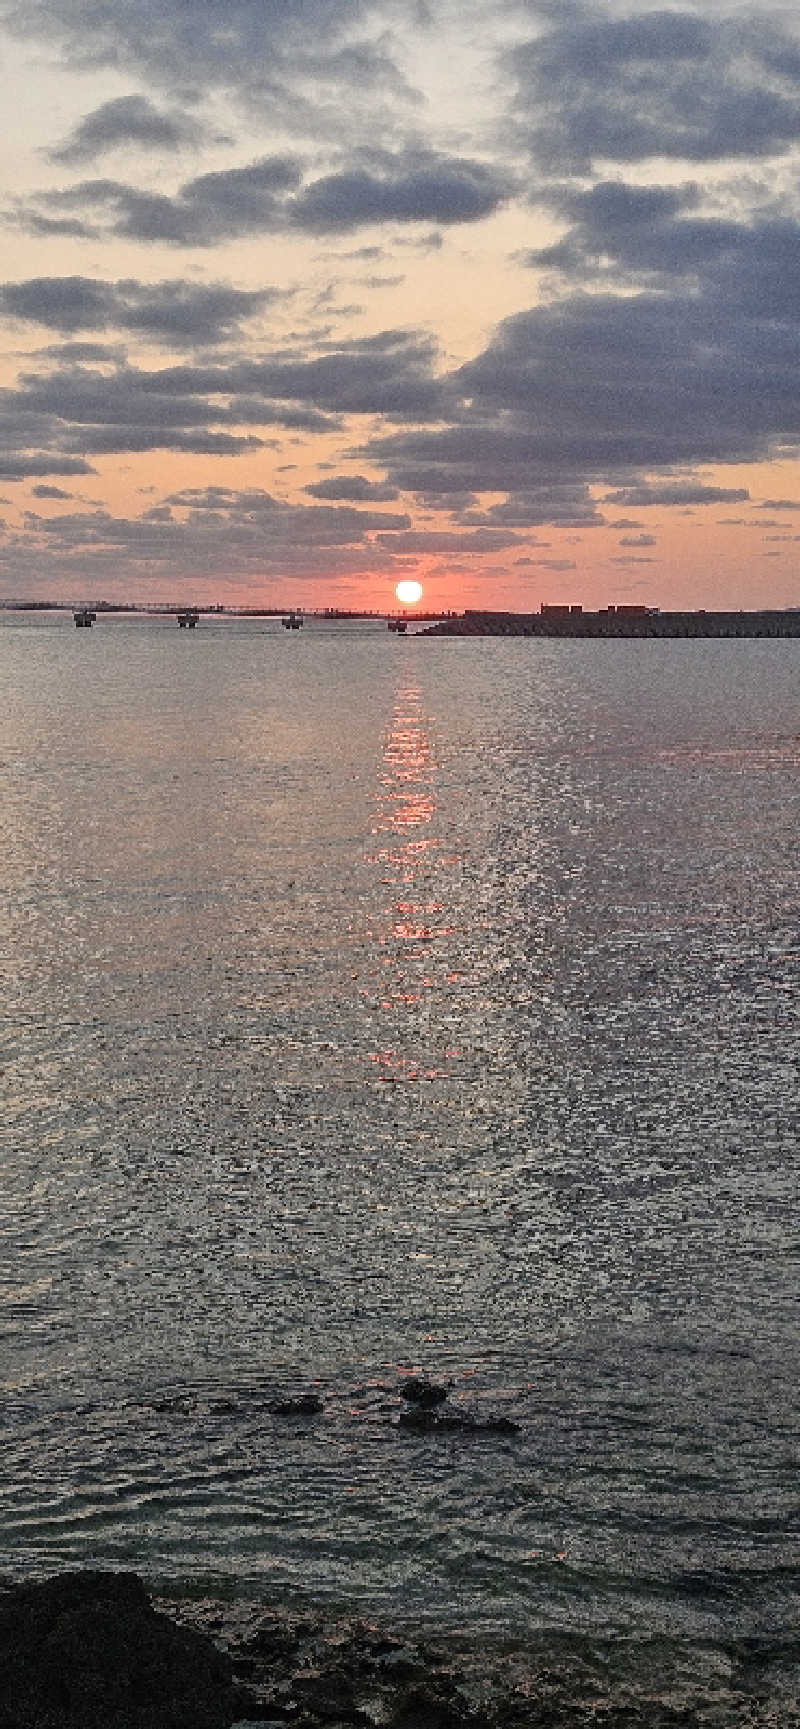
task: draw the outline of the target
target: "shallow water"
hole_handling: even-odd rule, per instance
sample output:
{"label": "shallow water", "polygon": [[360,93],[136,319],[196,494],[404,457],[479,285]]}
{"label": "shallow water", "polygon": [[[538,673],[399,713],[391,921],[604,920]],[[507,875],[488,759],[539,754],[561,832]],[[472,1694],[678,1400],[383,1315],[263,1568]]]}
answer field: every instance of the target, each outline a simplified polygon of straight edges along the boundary
{"label": "shallow water", "polygon": [[[14,1575],[90,1563],[134,1566],[164,1586],[298,1593],[482,1634],[543,1629],[722,1646],[746,1638],[772,1652],[777,1676],[797,1603],[797,958],[800,708],[795,641],[601,642],[399,639],[377,626],[206,621],[191,635],[165,621],[101,619],[90,633],[61,618],[0,615],[4,856],[0,867],[4,1009],[1,1568]],[[396,1428],[402,1377],[413,1369],[447,1385],[454,1409],[515,1418],[520,1433],[415,1436]],[[277,1417],[269,1406],[314,1386],[325,1407],[315,1419]]]}

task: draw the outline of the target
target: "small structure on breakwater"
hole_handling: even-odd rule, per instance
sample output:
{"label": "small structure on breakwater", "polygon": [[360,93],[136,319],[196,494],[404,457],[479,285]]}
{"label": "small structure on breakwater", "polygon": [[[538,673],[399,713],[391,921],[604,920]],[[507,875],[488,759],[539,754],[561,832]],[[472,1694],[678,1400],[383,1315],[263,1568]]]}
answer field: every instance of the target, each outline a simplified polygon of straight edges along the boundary
{"label": "small structure on breakwater", "polygon": [[303,624],[303,616],[300,612],[291,611],[283,620],[283,627],[288,630],[297,630],[301,628]]}
{"label": "small structure on breakwater", "polygon": [[179,628],[184,629],[184,628],[193,629],[197,626],[199,619],[199,611],[195,608],[188,608],[178,612],[177,616]]}
{"label": "small structure on breakwater", "polygon": [[74,623],[77,628],[90,628],[96,620],[96,612],[87,607],[76,608],[73,614]]}

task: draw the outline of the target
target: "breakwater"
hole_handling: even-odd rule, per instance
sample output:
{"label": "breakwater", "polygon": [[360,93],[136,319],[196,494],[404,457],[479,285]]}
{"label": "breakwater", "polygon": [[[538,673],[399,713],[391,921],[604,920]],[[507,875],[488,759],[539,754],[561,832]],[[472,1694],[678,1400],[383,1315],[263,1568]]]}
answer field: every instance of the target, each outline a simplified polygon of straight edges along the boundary
{"label": "breakwater", "polygon": [[557,617],[537,613],[527,614],[492,611],[465,611],[463,615],[442,620],[420,634],[428,636],[522,636],[556,638],[800,638],[800,613],[799,609],[743,612],[657,612],[633,615],[583,612]]}

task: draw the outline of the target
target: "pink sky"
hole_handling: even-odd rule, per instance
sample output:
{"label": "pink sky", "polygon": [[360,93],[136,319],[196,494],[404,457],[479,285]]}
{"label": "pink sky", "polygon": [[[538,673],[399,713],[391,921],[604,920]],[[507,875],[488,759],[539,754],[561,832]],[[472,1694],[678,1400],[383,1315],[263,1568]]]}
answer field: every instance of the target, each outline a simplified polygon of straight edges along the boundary
{"label": "pink sky", "polygon": [[198,0],[19,0],[3,36],[7,135],[3,172],[2,386],[0,597],[390,607],[398,579],[419,579],[427,606],[535,609],[544,601],[748,608],[800,604],[798,463],[800,43],[790,13],[763,7],[544,6],[496,1],[231,0],[223,12]]}

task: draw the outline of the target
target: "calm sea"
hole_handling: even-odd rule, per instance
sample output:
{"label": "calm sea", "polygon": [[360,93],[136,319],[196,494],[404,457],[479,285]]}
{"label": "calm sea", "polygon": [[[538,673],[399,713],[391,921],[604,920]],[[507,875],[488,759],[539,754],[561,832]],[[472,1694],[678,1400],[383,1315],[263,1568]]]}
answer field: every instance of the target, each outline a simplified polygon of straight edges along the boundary
{"label": "calm sea", "polygon": [[[170,621],[102,618],[91,632],[63,618],[0,614],[3,1084],[0,1568],[13,1577],[87,1564],[135,1567],[165,1589],[299,1595],[480,1638],[569,1636],[664,1663],[723,1691],[752,1656],[754,1697],[779,1697],[796,1669],[798,1484],[797,1146],[800,668],[796,641],[600,642],[400,639],[377,625],[204,621],[190,634]],[[446,1385],[453,1412],[514,1419],[520,1432],[416,1435],[397,1426],[402,1380],[413,1371]],[[313,1419],[275,1414],[275,1403],[315,1390],[324,1409]]]}

